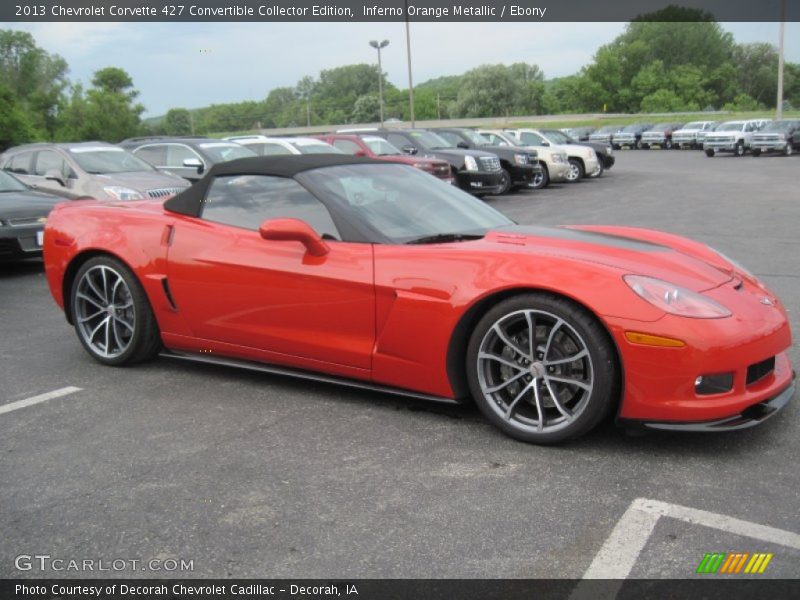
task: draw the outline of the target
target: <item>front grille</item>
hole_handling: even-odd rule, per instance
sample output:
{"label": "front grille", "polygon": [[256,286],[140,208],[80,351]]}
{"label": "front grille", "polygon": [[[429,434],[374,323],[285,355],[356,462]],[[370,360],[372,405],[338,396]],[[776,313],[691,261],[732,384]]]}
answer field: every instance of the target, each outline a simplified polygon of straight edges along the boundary
{"label": "front grille", "polygon": [[147,191],[148,196],[152,198],[161,198],[174,195],[186,189],[182,187],[173,187],[171,188],[164,188],[152,189]]}
{"label": "front grille", "polygon": [[769,134],[762,134],[753,136],[753,141],[764,142],[774,142],[783,141],[779,135]]}
{"label": "front grille", "polygon": [[775,357],[771,357],[758,363],[753,364],[748,367],[747,372],[746,385],[751,385],[759,381],[774,371],[775,363]]}
{"label": "front grille", "polygon": [[0,239],[0,256],[15,255],[18,251],[18,245],[15,240]]}
{"label": "front grille", "polygon": [[44,222],[39,220],[43,217],[26,217],[22,218],[16,218],[8,219],[8,222],[11,227],[26,227],[32,225],[44,224],[42,223]]}
{"label": "front grille", "polygon": [[498,157],[493,156],[493,157],[480,157],[480,163],[484,171],[500,171],[501,167],[500,161]]}

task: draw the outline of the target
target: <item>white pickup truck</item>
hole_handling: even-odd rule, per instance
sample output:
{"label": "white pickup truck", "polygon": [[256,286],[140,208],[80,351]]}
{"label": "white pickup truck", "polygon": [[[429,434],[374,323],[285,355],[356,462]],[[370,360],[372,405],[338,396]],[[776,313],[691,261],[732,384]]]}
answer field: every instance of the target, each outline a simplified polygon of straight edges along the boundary
{"label": "white pickup truck", "polygon": [[707,156],[712,157],[718,152],[732,152],[737,156],[742,156],[750,149],[753,134],[761,129],[770,120],[738,120],[723,123],[714,130],[706,135],[703,142],[703,147]]}

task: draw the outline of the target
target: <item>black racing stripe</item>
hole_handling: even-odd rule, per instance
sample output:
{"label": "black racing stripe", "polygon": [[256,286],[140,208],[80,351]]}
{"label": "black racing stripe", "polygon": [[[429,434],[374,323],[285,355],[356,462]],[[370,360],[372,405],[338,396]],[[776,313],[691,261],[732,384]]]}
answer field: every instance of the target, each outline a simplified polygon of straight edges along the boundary
{"label": "black racing stripe", "polygon": [[643,252],[650,252],[669,251],[670,247],[622,236],[598,232],[556,227],[546,227],[523,225],[511,225],[495,229],[500,232],[517,235],[524,235],[565,240]]}

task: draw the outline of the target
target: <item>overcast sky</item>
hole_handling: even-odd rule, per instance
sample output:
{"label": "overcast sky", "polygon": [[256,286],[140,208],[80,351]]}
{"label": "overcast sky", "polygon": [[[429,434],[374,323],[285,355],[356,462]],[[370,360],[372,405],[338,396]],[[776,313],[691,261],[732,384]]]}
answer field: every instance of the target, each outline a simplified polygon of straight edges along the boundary
{"label": "overcast sky", "polygon": [[[149,116],[161,115],[173,107],[195,108],[217,103],[262,99],[273,87],[292,86],[304,75],[317,76],[320,70],[343,65],[376,61],[376,51],[367,45],[370,39],[389,39],[390,45],[382,51],[383,67],[391,83],[404,89],[407,85],[404,23],[27,23],[0,25],[30,31],[40,46],[67,59],[71,79],[89,83],[93,72],[108,65],[124,68],[132,77]],[[413,76],[415,84],[437,76],[458,74],[481,64],[524,62],[539,64],[547,78],[570,75],[591,61],[595,51],[624,30],[625,23],[437,23],[412,23],[411,30]],[[778,23],[722,23],[724,28],[733,33],[737,42],[778,42]],[[800,23],[786,23],[786,61],[800,62]]]}

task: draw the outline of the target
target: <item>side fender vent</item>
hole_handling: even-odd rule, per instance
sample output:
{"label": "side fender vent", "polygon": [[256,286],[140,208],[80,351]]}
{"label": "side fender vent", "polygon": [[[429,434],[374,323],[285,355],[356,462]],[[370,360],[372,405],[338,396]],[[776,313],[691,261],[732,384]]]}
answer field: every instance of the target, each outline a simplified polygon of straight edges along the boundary
{"label": "side fender vent", "polygon": [[168,280],[165,276],[161,281],[163,290],[166,298],[170,306],[174,311],[178,311],[178,308],[174,301],[169,285]]}

